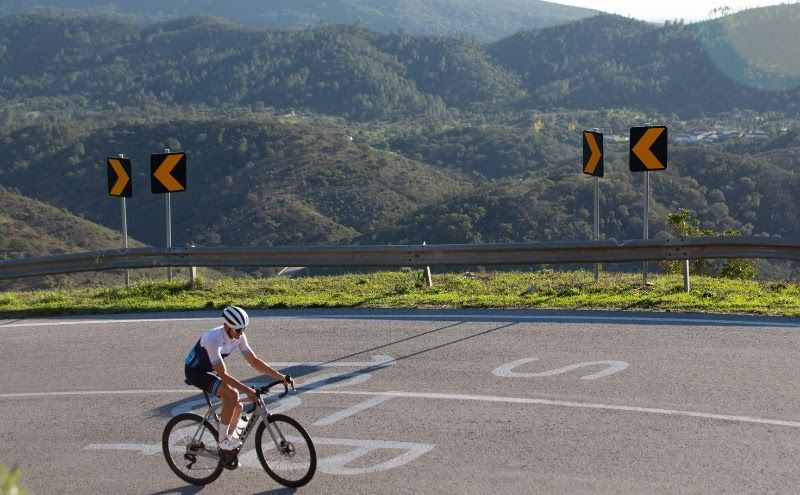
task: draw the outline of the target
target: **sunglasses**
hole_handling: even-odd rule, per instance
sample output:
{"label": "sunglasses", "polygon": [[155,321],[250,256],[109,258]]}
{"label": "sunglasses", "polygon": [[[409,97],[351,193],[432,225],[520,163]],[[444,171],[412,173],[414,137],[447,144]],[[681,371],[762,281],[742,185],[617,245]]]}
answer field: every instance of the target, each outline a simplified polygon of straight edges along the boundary
{"label": "sunglasses", "polygon": [[246,329],[236,329],[226,324],[227,329],[228,328],[238,335],[240,335],[245,332],[243,331]]}

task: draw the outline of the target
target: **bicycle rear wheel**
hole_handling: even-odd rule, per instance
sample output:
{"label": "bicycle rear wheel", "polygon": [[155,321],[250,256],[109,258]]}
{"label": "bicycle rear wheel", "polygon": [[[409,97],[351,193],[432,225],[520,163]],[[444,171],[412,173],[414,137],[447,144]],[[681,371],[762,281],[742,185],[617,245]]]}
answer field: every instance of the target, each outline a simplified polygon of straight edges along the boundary
{"label": "bicycle rear wheel", "polygon": [[223,469],[218,452],[217,441],[217,430],[200,416],[192,413],[183,413],[174,417],[167,423],[162,436],[162,449],[167,463],[176,475],[187,482],[197,485],[204,485],[210,483],[219,477]]}
{"label": "bicycle rear wheel", "polygon": [[312,478],[315,472],[317,463],[316,452],[311,438],[302,426],[292,418],[281,414],[270,415],[268,427],[263,421],[258,427],[255,439],[258,458],[268,475],[277,482],[287,487],[294,488],[307,484]]}

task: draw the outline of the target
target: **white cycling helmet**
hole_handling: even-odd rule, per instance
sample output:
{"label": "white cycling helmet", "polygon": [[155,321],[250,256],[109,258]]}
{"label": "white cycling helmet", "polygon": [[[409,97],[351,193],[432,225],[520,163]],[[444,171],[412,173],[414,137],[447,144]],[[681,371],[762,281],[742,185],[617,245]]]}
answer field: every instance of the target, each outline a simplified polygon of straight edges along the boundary
{"label": "white cycling helmet", "polygon": [[223,310],[222,315],[223,321],[235,330],[243,330],[249,325],[249,316],[245,310],[237,306],[228,306]]}

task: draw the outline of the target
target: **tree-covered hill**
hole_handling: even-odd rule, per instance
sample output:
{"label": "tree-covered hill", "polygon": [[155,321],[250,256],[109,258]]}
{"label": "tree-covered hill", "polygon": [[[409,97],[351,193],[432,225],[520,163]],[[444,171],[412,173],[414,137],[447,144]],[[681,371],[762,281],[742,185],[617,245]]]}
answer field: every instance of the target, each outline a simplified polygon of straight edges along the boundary
{"label": "tree-covered hill", "polygon": [[[108,226],[119,228],[118,199],[107,196],[105,157],[123,152],[134,161],[134,196],[128,203],[130,233],[152,245],[164,245],[164,197],[149,193],[149,154],[168,148],[188,152],[188,192],[172,194],[173,245],[258,245],[431,242],[492,242],[538,240],[579,240],[588,238],[591,229],[592,185],[580,171],[579,133],[567,134],[563,129],[522,129],[493,124],[453,126],[438,131],[422,127],[397,134],[381,149],[369,145],[358,128],[341,124],[322,129],[323,121],[273,117],[263,114],[250,121],[182,120],[165,123],[117,124],[108,128],[47,125],[18,130],[6,138],[0,182],[19,189],[23,194],[43,200]],[[728,152],[724,147],[699,144],[672,147],[668,171],[653,174],[652,236],[669,236],[666,214],[679,208],[692,208],[707,227],[720,231],[733,228],[746,234],[800,237],[800,208],[793,199],[800,184],[797,173],[779,162],[783,153],[798,157],[798,148],[773,148],[788,137],[782,134],[747,151]],[[642,175],[627,171],[628,143],[609,143],[606,149],[606,176],[601,182],[601,230],[604,237],[633,238],[641,236]]]}
{"label": "tree-covered hill", "polygon": [[[121,247],[122,240],[119,232],[99,225],[74,215],[66,210],[27,197],[14,190],[0,186],[0,222],[4,235],[0,236],[0,256],[5,259],[10,258],[19,258],[34,255],[59,254],[97,249],[107,249]],[[140,242],[130,239],[130,246],[142,246]]]}
{"label": "tree-covered hill", "polygon": [[487,178],[494,179],[545,170],[565,169],[574,161],[574,149],[564,145],[575,137],[556,132],[533,132],[529,129],[502,125],[485,125],[481,126],[450,128],[437,133],[422,132],[400,135],[391,141],[390,145],[404,154],[430,163]]}
{"label": "tree-covered hill", "polygon": [[[563,26],[522,32],[489,45],[488,52],[503,67],[521,77],[529,98],[523,106],[538,107],[555,105],[574,108],[603,108],[630,106],[687,116],[728,111],[734,108],[775,109],[789,105],[796,108],[800,77],[795,68],[800,51],[787,47],[794,35],[789,29],[772,30],[777,17],[800,22],[800,5],[794,4],[754,10],[699,24],[668,23],[658,26],[616,16],[595,16]],[[750,44],[761,44],[761,58],[744,59]],[[761,34],[771,32],[770,43],[763,45],[752,31],[751,25],[759,26]],[[782,70],[784,85],[764,85],[766,79],[776,79]],[[760,66],[758,61],[770,59],[779,61],[767,67]],[[782,59],[773,54],[789,51]]]}
{"label": "tree-covered hill", "polygon": [[[790,18],[800,24],[800,4],[749,11],[700,24],[667,23],[660,27],[616,16],[601,15],[554,27],[524,31],[488,45],[467,37],[453,38],[378,33],[359,26],[327,26],[295,31],[252,31],[208,17],[194,17],[143,27],[97,17],[62,17],[43,14],[0,17],[0,99],[77,98],[90,107],[141,107],[148,104],[225,106],[230,105],[268,106],[284,111],[301,109],[358,120],[441,117],[449,111],[490,113],[536,109],[637,107],[684,118],[741,108],[760,110],[797,110],[800,106],[800,77],[794,68],[800,51],[787,28],[770,31],[772,23],[781,28]],[[757,42],[751,25],[755,23],[774,36],[774,42],[760,45],[754,54],[746,49]]]}
{"label": "tree-covered hill", "polygon": [[329,0],[322,2],[311,0],[296,0],[289,2],[281,2],[254,0],[229,0],[225,2],[160,0],[6,0],[0,7],[0,15],[23,13],[39,9],[51,9],[57,12],[102,14],[120,19],[138,22],[162,22],[173,18],[199,14],[223,17],[247,27],[262,29],[301,29],[327,24],[350,24],[358,22],[370,29],[386,33],[402,29],[417,34],[450,35],[466,34],[495,40],[520,30],[560,24],[591,15],[598,11],[539,0],[506,0],[499,2],[483,0]]}
{"label": "tree-covered hill", "polygon": [[[113,249],[122,247],[122,239],[119,232],[76,216],[66,210],[27,197],[14,190],[0,186],[0,259],[18,258],[105,249]],[[0,289],[40,287],[69,284],[82,285],[108,282],[115,280],[118,284],[122,279],[121,272],[105,273],[88,272],[74,275],[6,281],[0,279]],[[142,243],[129,237],[129,247],[142,247]]]}
{"label": "tree-covered hill", "polygon": [[214,121],[127,125],[121,124],[108,128],[77,128],[46,125],[23,129],[6,138],[6,156],[0,169],[0,183],[12,185],[27,195],[41,199],[109,226],[118,225],[117,199],[107,196],[106,157],[124,153],[133,160],[133,197],[128,202],[130,232],[152,245],[164,245],[164,199],[150,192],[149,155],[167,149],[188,151],[187,192],[172,194],[174,246],[193,242],[205,245],[329,244],[354,241],[367,229],[401,220],[408,211],[471,187],[454,173],[352,141],[350,135],[318,130],[302,124],[284,123],[265,117],[266,121],[238,123]]}
{"label": "tree-covered hill", "polygon": [[[593,185],[574,163],[561,168],[549,167],[528,172],[520,176],[497,179],[436,204],[419,209],[403,222],[373,234],[373,240],[380,242],[405,242],[454,243],[586,240],[591,238],[593,218]],[[650,232],[652,237],[665,237],[673,234],[666,221],[667,215],[683,207],[696,212],[704,227],[720,232],[733,228],[746,235],[768,235],[800,239],[800,206],[793,199],[800,187],[800,176],[770,162],[768,157],[757,155],[735,155],[703,145],[681,148],[671,154],[668,170],[651,174],[653,201],[651,208]],[[642,236],[643,175],[628,172],[626,149],[607,149],[605,178],[601,179],[600,231],[603,238],[630,239]]]}

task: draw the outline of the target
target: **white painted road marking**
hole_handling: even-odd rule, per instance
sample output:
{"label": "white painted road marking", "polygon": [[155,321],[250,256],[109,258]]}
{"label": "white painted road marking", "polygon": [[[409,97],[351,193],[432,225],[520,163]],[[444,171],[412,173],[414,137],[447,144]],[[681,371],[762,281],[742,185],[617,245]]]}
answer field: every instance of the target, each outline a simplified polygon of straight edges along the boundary
{"label": "white painted road marking", "polygon": [[565,373],[578,369],[588,367],[605,366],[606,368],[598,372],[580,377],[581,379],[588,380],[593,380],[609,376],[625,369],[630,365],[624,361],[615,361],[611,360],[584,362],[566,366],[548,371],[532,373],[522,372],[515,372],[511,370],[524,364],[538,360],[538,358],[523,358],[498,367],[493,370],[493,374],[500,377],[520,378],[547,377]]}
{"label": "white painted road marking", "polygon": [[330,415],[313,423],[314,426],[326,426],[347,418],[373,407],[377,406],[391,398],[387,396],[377,396],[362,402],[343,410]]}
{"label": "white painted road marking", "polygon": [[[356,475],[388,470],[402,466],[418,458],[434,448],[434,445],[422,443],[386,441],[314,437],[313,441],[316,446],[339,446],[350,447],[348,451],[318,459],[318,469],[323,473],[338,475]],[[135,444],[109,443],[107,444],[90,444],[85,446],[83,450],[109,450],[138,452],[145,455],[152,455],[162,452],[162,444]],[[356,460],[381,451],[401,452],[388,459],[363,467],[347,467]],[[239,457],[242,466],[261,469],[255,450],[251,450],[242,453]]]}
{"label": "white painted road marking", "polygon": [[106,390],[84,391],[62,391],[40,392],[10,393],[4,393],[0,394],[0,398],[21,398],[36,397],[59,396],[81,396],[104,395],[117,395],[160,394],[182,394],[193,395],[199,392],[186,388],[187,389],[173,390]]}
{"label": "white painted road marking", "polygon": [[91,444],[87,445],[82,449],[87,450],[103,450],[126,451],[130,451],[139,452],[145,455],[153,455],[162,452],[162,444],[135,444],[113,443],[107,444]]}
{"label": "white painted road marking", "polygon": [[[800,421],[778,420],[744,416],[719,414],[621,405],[550,400],[518,397],[487,396],[479,395],[416,392],[390,391],[377,392],[365,391],[324,390],[316,390],[303,393],[314,394],[325,394],[359,396],[382,396],[390,398],[412,398],[442,400],[477,401],[481,402],[510,403],[564,407],[607,410],[676,416],[770,425],[800,428]],[[0,394],[0,398],[39,397],[46,397],[56,395],[68,395],[72,396],[91,395],[116,395],[132,393],[144,393],[153,395],[178,393],[187,394],[193,394],[192,390],[136,390],[130,391],[123,390],[117,391],[56,392]]]}
{"label": "white painted road marking", "polygon": [[590,403],[527,398],[437,393],[390,391],[383,392],[351,391],[327,391],[322,390],[311,393],[371,396],[381,396],[401,398],[410,398],[444,400],[473,401],[501,403],[511,403],[535,405],[543,405],[576,408],[607,410],[699,418],[758,424],[762,424],[800,428],[800,421],[775,420],[744,416],[728,415],[688,411],[631,406]]}
{"label": "white painted road marking", "polygon": [[[392,469],[411,462],[434,448],[434,445],[421,443],[380,441],[381,440],[359,440],[324,438],[313,438],[315,445],[342,445],[353,447],[352,451],[325,458],[320,460],[318,465],[319,469],[326,473],[342,475],[351,475],[364,474]],[[356,468],[346,466],[358,459],[382,450],[388,450],[392,451],[399,450],[403,452],[392,458],[366,467]]]}

